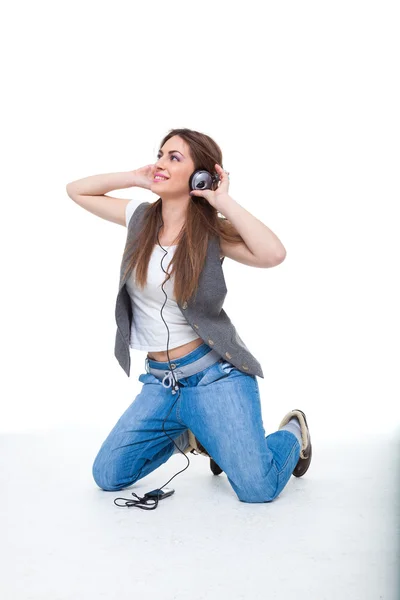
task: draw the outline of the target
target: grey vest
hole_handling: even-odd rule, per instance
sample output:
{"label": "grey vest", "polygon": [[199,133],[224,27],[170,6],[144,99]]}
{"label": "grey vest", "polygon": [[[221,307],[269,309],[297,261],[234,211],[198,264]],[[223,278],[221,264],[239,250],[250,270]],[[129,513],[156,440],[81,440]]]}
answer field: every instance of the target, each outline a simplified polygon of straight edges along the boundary
{"label": "grey vest", "polygon": [[[210,236],[205,263],[199,279],[199,283],[197,291],[189,301],[178,305],[186,320],[203,341],[219,354],[223,359],[231,363],[242,372],[264,378],[263,372],[260,364],[250,352],[236,330],[226,313],[222,308],[227,291],[222,266],[224,258],[220,259],[220,253],[219,240],[217,236]],[[133,239],[137,239],[140,231],[143,212],[150,203],[145,201],[137,207],[128,224],[127,236],[123,258],[121,263],[119,287],[115,308],[115,316],[117,327],[114,353],[120,365],[129,377],[130,373],[131,358],[129,346],[133,309],[132,303],[126,287],[126,282],[129,277],[129,271],[123,279],[123,273],[131,255],[125,251]]]}

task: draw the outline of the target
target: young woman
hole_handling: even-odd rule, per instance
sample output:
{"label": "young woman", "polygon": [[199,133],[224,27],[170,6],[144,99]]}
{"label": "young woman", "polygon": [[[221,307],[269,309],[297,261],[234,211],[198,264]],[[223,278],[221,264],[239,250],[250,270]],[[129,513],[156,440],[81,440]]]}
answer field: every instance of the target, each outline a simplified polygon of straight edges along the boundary
{"label": "young woman", "polygon": [[[203,333],[196,323],[189,321],[182,309],[197,291],[200,275],[210,259],[209,244],[214,235],[218,239],[221,261],[225,257],[253,267],[266,268],[280,264],[285,256],[285,249],[275,234],[229,196],[229,175],[222,167],[222,154],[218,145],[207,135],[188,129],[173,129],[163,138],[155,163],[130,172],[91,176],[68,184],[67,192],[76,203],[100,217],[127,227],[136,247],[126,266],[129,276],[125,282],[133,315],[130,334],[130,347],[147,351],[147,370],[138,377],[143,384],[141,391],[120,418],[100,448],[93,465],[93,477],[99,487],[105,490],[121,490],[149,474],[177,452],[190,450],[190,435],[211,459],[214,474],[224,471],[239,500],[246,502],[269,502],[278,496],[292,475],[301,477],[309,467],[313,450],[305,413],[295,408],[283,418],[277,431],[265,437],[255,368],[253,373],[242,357],[249,358],[249,365],[259,365],[237,334],[229,335],[230,351],[222,354],[221,331]],[[136,186],[151,190],[159,197],[155,203],[146,203],[107,196],[108,191]],[[192,189],[193,175],[200,168],[212,175],[212,184],[206,189]],[[218,281],[207,281],[211,297],[220,289]],[[165,293],[159,288],[163,283],[168,299],[161,318],[160,309],[165,303]],[[174,387],[167,376],[173,372],[175,377]]]}

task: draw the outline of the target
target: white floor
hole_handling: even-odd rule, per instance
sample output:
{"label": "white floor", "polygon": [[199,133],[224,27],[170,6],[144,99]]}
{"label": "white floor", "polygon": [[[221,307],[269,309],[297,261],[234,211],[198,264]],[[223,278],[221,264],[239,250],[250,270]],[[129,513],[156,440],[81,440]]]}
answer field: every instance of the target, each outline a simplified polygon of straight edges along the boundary
{"label": "white floor", "polygon": [[104,492],[92,480],[91,467],[104,433],[78,429],[44,433],[1,436],[1,562],[0,597],[4,600],[61,600],[138,598],[176,600],[253,599],[284,600],[394,600],[399,598],[399,441],[396,437],[378,436],[336,446],[313,437],[313,458],[309,471],[301,478],[292,477],[279,497],[271,503],[247,504],[238,500],[225,475],[212,476],[207,457],[189,454],[191,466],[167,485],[175,489],[175,494],[161,502],[155,511],[115,507],[113,499],[119,497],[131,498],[132,490],[139,495],[163,485],[175,473],[188,465],[184,456],[176,455],[147,477],[121,492]]}

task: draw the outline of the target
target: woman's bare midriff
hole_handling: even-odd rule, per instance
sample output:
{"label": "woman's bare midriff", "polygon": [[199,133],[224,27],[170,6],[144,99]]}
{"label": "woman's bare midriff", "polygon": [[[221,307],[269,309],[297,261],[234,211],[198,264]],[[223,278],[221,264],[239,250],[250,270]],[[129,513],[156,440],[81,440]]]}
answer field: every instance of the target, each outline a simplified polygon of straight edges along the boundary
{"label": "woman's bare midriff", "polygon": [[202,338],[197,338],[197,339],[172,349],[167,352],[159,351],[161,352],[152,352],[148,353],[147,357],[153,360],[164,362],[168,362],[168,354],[170,360],[176,360],[192,351],[203,343],[204,343]]}

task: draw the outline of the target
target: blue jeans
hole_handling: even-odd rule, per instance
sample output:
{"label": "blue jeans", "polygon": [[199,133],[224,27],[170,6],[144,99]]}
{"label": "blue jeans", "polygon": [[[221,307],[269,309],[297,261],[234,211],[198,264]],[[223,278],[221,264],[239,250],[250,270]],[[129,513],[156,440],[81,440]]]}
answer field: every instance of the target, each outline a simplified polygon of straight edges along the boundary
{"label": "blue jeans", "polygon": [[[183,440],[189,429],[227,476],[229,482],[240,501],[256,503],[272,501],[278,496],[288,481],[299,459],[301,447],[297,437],[289,431],[280,430],[265,436],[262,419],[259,390],[256,376],[242,372],[222,358],[217,362],[192,375],[179,380],[180,391],[172,395],[172,388],[164,387],[161,380],[149,372],[139,375],[139,381],[143,383],[142,389],[117,422],[103,443],[95,459],[92,471],[95,482],[102,489],[110,491],[120,490],[143,478],[168,460],[178,450],[162,429],[163,420],[169,414],[163,426],[171,438]],[[180,366],[186,365],[212,351],[208,344],[204,343],[185,356],[170,361]],[[169,363],[147,359],[150,367],[169,371]]]}

